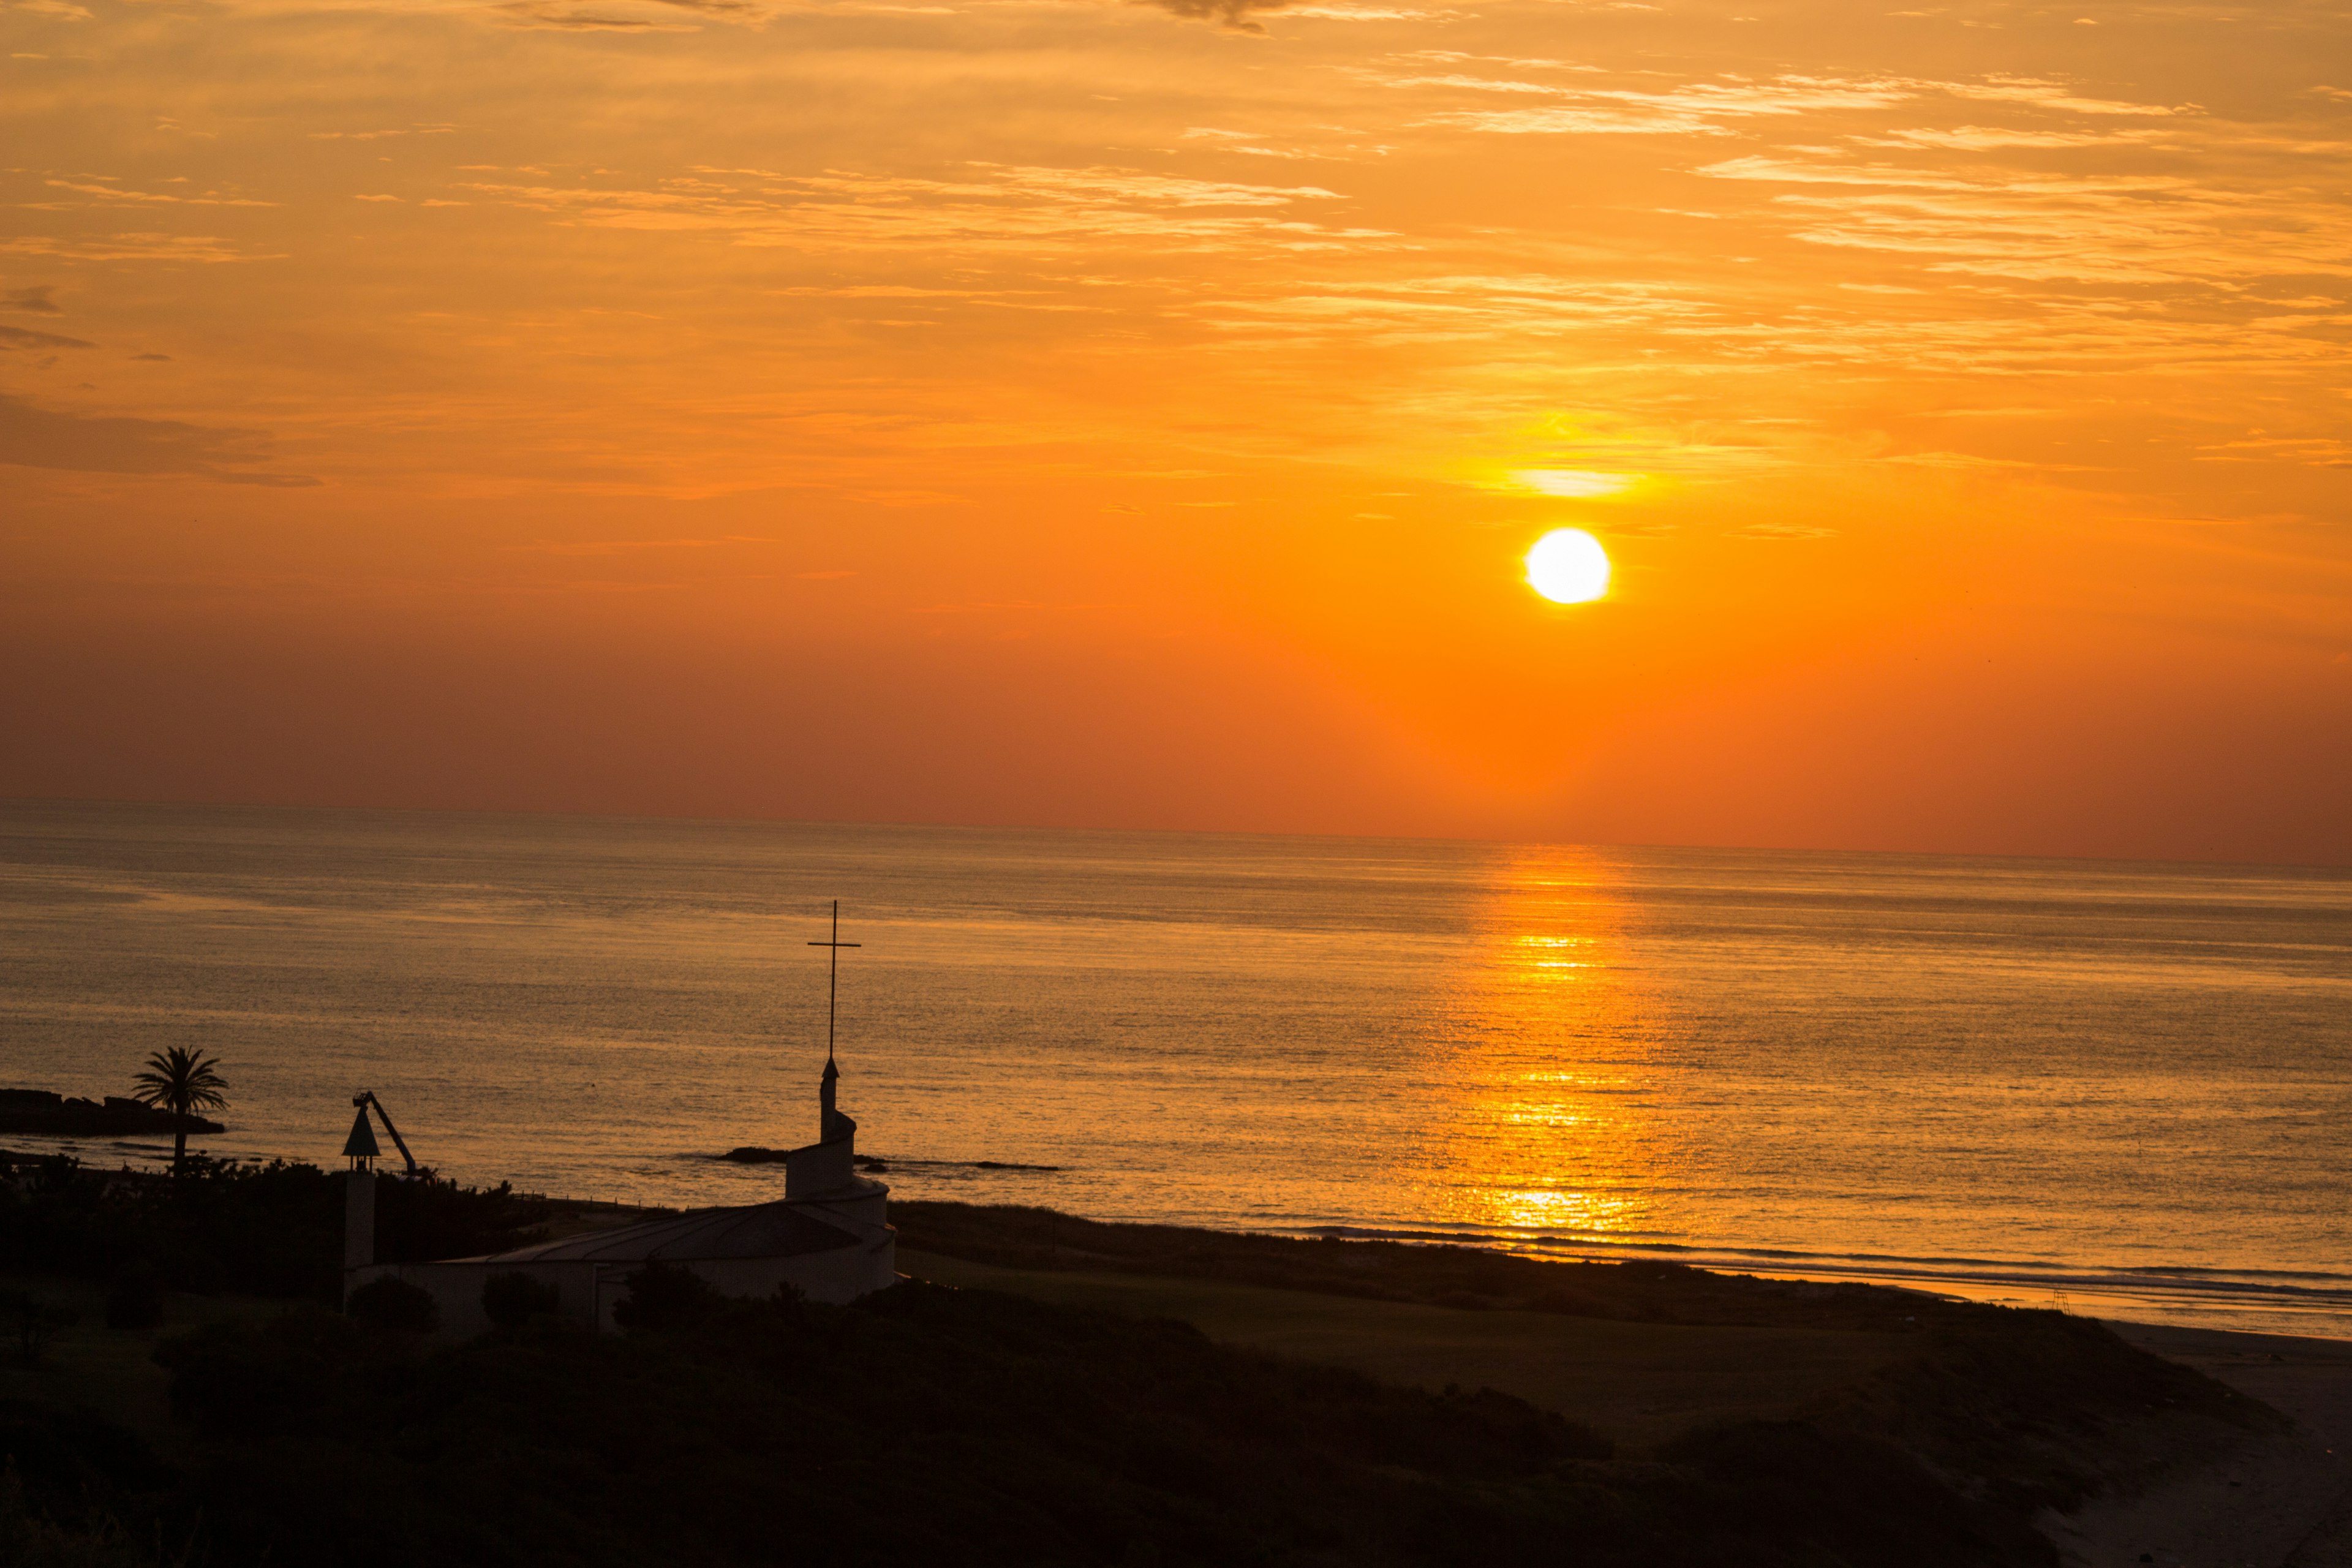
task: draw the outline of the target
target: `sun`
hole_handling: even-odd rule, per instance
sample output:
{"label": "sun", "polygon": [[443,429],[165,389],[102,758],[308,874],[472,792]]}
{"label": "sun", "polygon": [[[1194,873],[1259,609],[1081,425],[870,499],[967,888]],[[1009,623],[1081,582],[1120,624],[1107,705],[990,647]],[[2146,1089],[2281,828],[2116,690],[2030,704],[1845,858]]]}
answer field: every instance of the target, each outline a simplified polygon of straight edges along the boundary
{"label": "sun", "polygon": [[1540,537],[1524,557],[1527,583],[1540,595],[1558,604],[1577,604],[1596,601],[1606,595],[1612,576],[1612,564],[1601,542],[1590,533],[1579,529],[1559,529]]}

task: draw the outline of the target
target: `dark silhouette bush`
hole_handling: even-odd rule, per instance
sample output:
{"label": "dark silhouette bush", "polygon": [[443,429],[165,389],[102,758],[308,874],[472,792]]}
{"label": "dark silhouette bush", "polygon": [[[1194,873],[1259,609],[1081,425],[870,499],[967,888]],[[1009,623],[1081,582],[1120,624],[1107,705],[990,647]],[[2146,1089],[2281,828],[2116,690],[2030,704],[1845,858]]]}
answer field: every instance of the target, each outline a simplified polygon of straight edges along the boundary
{"label": "dark silhouette bush", "polygon": [[494,1326],[506,1330],[519,1329],[537,1316],[560,1311],[560,1293],[554,1285],[521,1272],[507,1272],[492,1275],[484,1284],[480,1298],[483,1310]]}
{"label": "dark silhouette bush", "polygon": [[168,1521],[203,1510],[209,1562],[552,1565],[825,1562],[1051,1568],[1122,1563],[1422,1568],[1475,1561],[1663,1568],[2056,1568],[2056,1553],[2019,1520],[1968,1500],[1890,1444],[1797,1423],[1729,1427],[1686,1441],[1666,1461],[1608,1459],[1606,1441],[1555,1415],[1487,1390],[1442,1394],[1221,1347],[1187,1325],[1064,1310],[986,1292],[905,1284],[847,1307],[714,1298],[679,1288],[675,1268],[646,1270],[637,1301],[682,1309],[661,1333],[486,1336],[463,1345],[420,1351],[315,1311],[180,1337],[162,1350],[192,1449]]}
{"label": "dark silhouette bush", "polygon": [[37,1365],[52,1338],[79,1321],[77,1313],[44,1301],[24,1291],[0,1292],[0,1331],[13,1342],[22,1364]]}
{"label": "dark silhouette bush", "polygon": [[289,1414],[334,1403],[348,1379],[377,1363],[395,1361],[390,1352],[416,1346],[419,1342],[371,1332],[346,1317],[306,1304],[253,1329],[215,1324],[167,1338],[157,1346],[152,1359],[173,1373],[171,1396],[174,1412],[227,1434],[259,1436],[277,1431]]}
{"label": "dark silhouette bush", "polygon": [[614,1321],[624,1331],[632,1334],[671,1331],[683,1328],[714,1311],[724,1299],[698,1274],[686,1268],[657,1262],[650,1262],[628,1277],[625,1294],[614,1305]]}
{"label": "dark silhouette bush", "polygon": [[163,1292],[151,1273],[143,1268],[133,1266],[119,1269],[110,1284],[105,1304],[105,1323],[111,1330],[136,1330],[154,1327],[163,1320]]}
{"label": "dark silhouette bush", "polygon": [[[0,1257],[18,1268],[107,1282],[127,1269],[144,1269],[163,1287],[204,1293],[222,1290],[332,1305],[339,1298],[344,1204],[343,1176],[306,1164],[240,1164],[191,1153],[178,1179],[90,1170],[64,1155],[42,1162],[9,1201],[0,1201]],[[504,1187],[473,1190],[426,1173],[378,1181],[376,1225],[377,1261],[407,1262],[502,1252],[531,1240],[546,1209]]]}
{"label": "dark silhouette bush", "polygon": [[131,1544],[121,1526],[110,1518],[96,1518],[85,1531],[71,1531],[30,1510],[14,1466],[0,1468],[0,1563],[9,1568],[154,1568],[157,1557]]}
{"label": "dark silhouette bush", "polygon": [[437,1305],[430,1293],[395,1276],[384,1275],[352,1291],[345,1304],[345,1316],[364,1327],[377,1331],[430,1334],[440,1325]]}

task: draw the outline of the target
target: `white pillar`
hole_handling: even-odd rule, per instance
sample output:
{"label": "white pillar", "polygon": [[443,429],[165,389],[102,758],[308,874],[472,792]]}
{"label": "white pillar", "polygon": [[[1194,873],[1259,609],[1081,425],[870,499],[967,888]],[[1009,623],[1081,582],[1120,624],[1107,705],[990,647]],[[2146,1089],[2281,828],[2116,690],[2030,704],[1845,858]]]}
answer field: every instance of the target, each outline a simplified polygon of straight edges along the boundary
{"label": "white pillar", "polygon": [[343,1265],[346,1271],[366,1267],[374,1262],[375,1172],[370,1167],[352,1168],[347,1174],[345,1241]]}

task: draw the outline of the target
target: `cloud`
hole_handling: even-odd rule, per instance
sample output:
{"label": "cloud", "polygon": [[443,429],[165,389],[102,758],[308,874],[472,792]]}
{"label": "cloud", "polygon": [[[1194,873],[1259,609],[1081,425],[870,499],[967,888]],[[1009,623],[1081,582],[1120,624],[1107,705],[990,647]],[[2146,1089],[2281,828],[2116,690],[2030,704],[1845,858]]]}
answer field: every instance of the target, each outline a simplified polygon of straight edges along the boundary
{"label": "cloud", "polygon": [[61,309],[53,301],[54,285],[41,285],[0,292],[0,309],[43,314],[62,314]]}
{"label": "cloud", "polygon": [[2047,132],[1965,125],[1952,129],[1915,129],[1895,131],[1882,138],[1856,136],[1850,139],[1860,144],[1868,146],[1979,151],[2012,147],[2051,148],[2107,146],[2141,142],[2167,134],[2164,131],[2145,129],[2088,132]]}
{"label": "cloud", "polygon": [[97,261],[123,261],[144,260],[215,262],[278,258],[273,256],[249,255],[232,249],[227,242],[216,237],[131,233],[77,239],[31,235],[0,242],[0,254],[35,255]]}
{"label": "cloud", "polygon": [[143,353],[131,356],[132,362],[169,363],[172,356],[156,353]]}
{"label": "cloud", "polygon": [[86,341],[61,335],[0,324],[0,352],[21,349],[46,348],[51,349],[67,348],[80,349],[97,346]]}
{"label": "cloud", "polygon": [[1231,30],[1262,35],[1265,28],[1255,19],[1258,15],[1284,10],[1289,0],[1129,0],[1134,4],[1153,5],[1183,19],[1209,21]]}
{"label": "cloud", "polygon": [[629,32],[696,32],[701,30],[692,23],[604,13],[559,11],[536,0],[513,0],[493,7],[511,27],[538,30]]}
{"label": "cloud", "polygon": [[715,548],[733,544],[778,542],[774,539],[754,536],[730,535],[718,538],[677,538],[638,540],[558,541],[546,540],[504,547],[509,550],[567,556],[611,556],[643,551]]}
{"label": "cloud", "polygon": [[935,246],[1031,251],[1128,243],[1200,250],[1254,248],[1290,251],[1362,248],[1363,242],[1393,240],[1387,231],[1322,226],[1297,216],[1314,204],[1341,201],[1339,194],[1316,185],[1278,186],[1182,178],[1119,167],[1046,168],[971,163],[969,178],[944,180],[842,173],[793,178],[760,171],[699,167],[646,188],[462,184],[456,188],[585,226],[660,232],[712,231],[748,246],[810,247]]}
{"label": "cloud", "polygon": [[1423,20],[1452,16],[1459,14],[1450,9],[1417,9],[1351,5],[1301,5],[1288,8],[1284,14],[1291,17],[1349,21]]}
{"label": "cloud", "polygon": [[372,141],[412,135],[436,135],[455,133],[457,125],[446,123],[417,124],[413,127],[358,132],[315,132],[310,133],[310,139],[322,141],[338,140]]}
{"label": "cloud", "polygon": [[1896,79],[1828,79],[1785,75],[1767,80],[1724,79],[1689,83],[1664,90],[1604,89],[1458,75],[1391,79],[1388,86],[1543,95],[1558,100],[1549,105],[1502,110],[1467,110],[1437,114],[1426,122],[1503,134],[1736,134],[1733,124],[1759,118],[1806,116],[1838,110],[1886,108],[1916,98],[1922,84]]}
{"label": "cloud", "polygon": [[2237,296],[2250,279],[2352,276],[2344,260],[2352,227],[2337,211],[2313,205],[2295,184],[2266,193],[2229,185],[2201,184],[2186,173],[2068,174],[1964,167],[1937,171],[1820,158],[1752,155],[1708,164],[1695,171],[1706,177],[1783,184],[1771,205],[1790,219],[1792,237],[1815,245],[1907,258],[1933,271],[2051,282],[2181,286]]}
{"label": "cloud", "polygon": [[2166,117],[2198,111],[2196,104],[2174,107],[2074,97],[2061,81],[1995,73],[1979,84],[1945,84],[1945,90],[1956,96],[1979,100],[2023,102],[2040,107],[2083,114]]}
{"label": "cloud", "polygon": [[98,198],[95,202],[76,204],[29,204],[56,210],[75,206],[103,205],[128,206],[140,205],[273,206],[278,204],[254,198],[222,195],[215,190],[194,195],[145,192],[127,187],[118,183],[96,184],[53,178],[46,180],[47,186]]}
{"label": "cloud", "polygon": [[1617,494],[1631,487],[1639,476],[1588,470],[1564,469],[1518,470],[1511,476],[1518,485],[1554,497],[1590,499]]}
{"label": "cloud", "polygon": [[91,416],[44,408],[26,399],[0,393],[0,464],[81,472],[201,477],[219,482],[278,487],[308,487],[320,482],[308,476],[268,472],[248,466],[263,460],[268,437],[255,431],[201,426],[178,421],[121,416]]}
{"label": "cloud", "polygon": [[749,0],[611,0],[593,10],[574,9],[551,0],[506,0],[493,7],[509,25],[528,29],[637,32],[698,32],[699,23],[680,17],[681,11],[691,17],[757,26],[771,19],[770,7]]}
{"label": "cloud", "polygon": [[1759,522],[1727,531],[1724,537],[1757,540],[1785,541],[1813,540],[1836,536],[1838,530],[1811,525]]}

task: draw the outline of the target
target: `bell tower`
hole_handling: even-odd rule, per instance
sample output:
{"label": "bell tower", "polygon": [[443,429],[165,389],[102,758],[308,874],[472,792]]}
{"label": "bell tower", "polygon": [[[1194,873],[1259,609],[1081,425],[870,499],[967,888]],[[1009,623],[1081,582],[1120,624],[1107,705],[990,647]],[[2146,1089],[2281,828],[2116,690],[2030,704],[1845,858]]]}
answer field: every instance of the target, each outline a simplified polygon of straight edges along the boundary
{"label": "bell tower", "polygon": [[363,1099],[356,1103],[355,1117],[343,1151],[350,1163],[346,1177],[346,1220],[343,1267],[347,1274],[374,1262],[375,1161],[382,1153],[369,1121],[367,1107]]}

